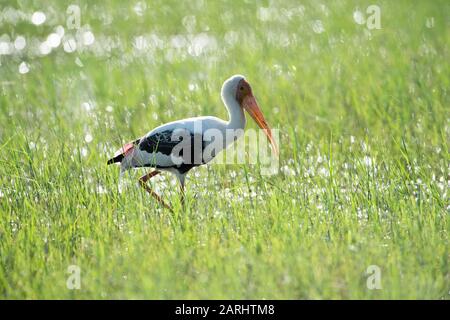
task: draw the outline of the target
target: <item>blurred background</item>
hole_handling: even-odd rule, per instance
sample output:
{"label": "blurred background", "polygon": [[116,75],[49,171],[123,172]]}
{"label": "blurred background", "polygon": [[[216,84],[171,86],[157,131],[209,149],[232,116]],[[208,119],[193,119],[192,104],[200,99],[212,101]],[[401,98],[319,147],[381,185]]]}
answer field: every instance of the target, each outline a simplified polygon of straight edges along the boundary
{"label": "blurred background", "polygon": [[[80,127],[92,134],[94,142],[108,143],[103,137],[125,132],[127,137],[142,135],[144,129],[179,117],[212,114],[227,117],[219,97],[220,85],[229,76],[238,72],[247,76],[273,125],[303,129],[310,135],[321,135],[323,130],[331,128],[361,134],[369,127],[381,135],[417,130],[410,123],[421,121],[421,127],[443,125],[444,117],[438,117],[430,98],[444,102],[448,78],[449,3],[445,1],[379,1],[381,29],[371,27],[367,8],[373,3],[366,1],[334,1],[329,3],[312,1],[243,1],[238,3],[196,0],[183,3],[176,1],[76,1],[2,1],[0,11],[0,55],[2,123],[13,123],[26,131],[32,131],[38,123],[43,136],[51,129],[68,133]],[[1,125],[1,137],[11,135],[10,126]]]}

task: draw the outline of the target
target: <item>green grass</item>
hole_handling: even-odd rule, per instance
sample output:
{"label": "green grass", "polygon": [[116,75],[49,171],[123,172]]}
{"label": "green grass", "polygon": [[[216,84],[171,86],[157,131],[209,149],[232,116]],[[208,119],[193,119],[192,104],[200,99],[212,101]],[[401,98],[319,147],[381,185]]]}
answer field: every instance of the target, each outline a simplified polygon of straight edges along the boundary
{"label": "green grass", "polygon": [[[323,6],[313,1],[285,1],[275,6],[266,1],[242,3],[221,1],[150,1],[142,17],[133,12],[134,2],[116,1],[80,1],[82,26],[88,24],[97,39],[91,47],[67,54],[61,46],[45,57],[34,54],[32,39],[43,41],[56,25],[65,25],[66,8],[72,1],[27,1],[2,1],[0,15],[7,6],[29,13],[39,9],[47,13],[47,22],[39,27],[20,20],[15,24],[0,18],[0,37],[24,35],[29,45],[21,52],[0,57],[0,299],[31,298],[137,298],[346,299],[357,298],[448,299],[450,287],[449,260],[449,224],[450,52],[449,1],[376,1],[381,8],[381,30],[369,30],[352,19],[356,7],[363,12],[374,1],[324,1]],[[235,72],[246,75],[270,124],[280,130],[280,174],[264,177],[255,165],[213,165],[193,170],[188,177],[187,209],[182,211],[174,178],[168,174],[152,184],[175,208],[174,213],[164,210],[134,183],[141,171],[127,176],[128,186],[119,194],[117,168],[105,165],[107,159],[121,143],[140,136],[161,123],[190,116],[205,115],[227,116],[219,95],[222,82]],[[210,38],[209,46],[202,52],[199,47],[174,49],[170,41],[174,35],[193,37],[202,33]],[[365,271],[371,265],[380,266],[382,290],[368,290]],[[70,290],[66,288],[69,264],[81,268],[81,290]],[[149,36],[149,47],[140,51],[133,48],[134,36]],[[269,21],[260,21],[259,7],[271,8]],[[313,32],[314,20],[322,20],[324,33]],[[21,61],[27,61],[30,71],[24,75],[18,72]],[[84,139],[88,133],[94,138],[89,144]]]}

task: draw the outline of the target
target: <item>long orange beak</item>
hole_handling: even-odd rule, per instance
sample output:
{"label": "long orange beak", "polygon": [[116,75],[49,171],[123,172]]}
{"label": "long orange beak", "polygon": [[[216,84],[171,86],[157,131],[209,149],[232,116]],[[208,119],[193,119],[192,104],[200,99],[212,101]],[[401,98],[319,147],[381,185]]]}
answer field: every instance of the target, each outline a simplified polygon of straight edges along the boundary
{"label": "long orange beak", "polygon": [[263,129],[267,137],[271,144],[271,145],[274,152],[278,157],[279,153],[278,148],[274,139],[272,135],[271,129],[268,124],[264,117],[260,108],[255,98],[251,93],[243,99],[242,104],[244,108],[250,115],[258,125],[262,129]]}

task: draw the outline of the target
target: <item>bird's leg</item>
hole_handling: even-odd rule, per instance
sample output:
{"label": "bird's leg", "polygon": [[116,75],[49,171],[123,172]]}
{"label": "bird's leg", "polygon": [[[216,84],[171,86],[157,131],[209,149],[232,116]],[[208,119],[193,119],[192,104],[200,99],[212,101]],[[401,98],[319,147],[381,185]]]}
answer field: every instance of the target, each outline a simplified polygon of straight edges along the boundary
{"label": "bird's leg", "polygon": [[185,190],[184,183],[180,184],[181,200],[181,202],[184,209],[185,206]]}
{"label": "bird's leg", "polygon": [[177,175],[180,185],[181,201],[182,207],[185,208],[185,176],[184,174],[182,175]]}
{"label": "bird's leg", "polygon": [[156,193],[147,185],[147,181],[153,177],[161,173],[161,172],[156,170],[146,174],[139,178],[139,182],[142,187],[160,203],[165,207],[170,210],[172,211],[172,208]]}

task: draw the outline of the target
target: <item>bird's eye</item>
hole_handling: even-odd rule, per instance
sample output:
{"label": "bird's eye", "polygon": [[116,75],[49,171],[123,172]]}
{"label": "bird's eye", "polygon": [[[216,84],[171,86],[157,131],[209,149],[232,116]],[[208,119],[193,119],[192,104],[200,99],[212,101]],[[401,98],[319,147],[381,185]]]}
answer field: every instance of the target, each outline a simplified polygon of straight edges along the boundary
{"label": "bird's eye", "polygon": [[241,85],[240,90],[243,91],[244,89],[243,85],[242,87]]}

